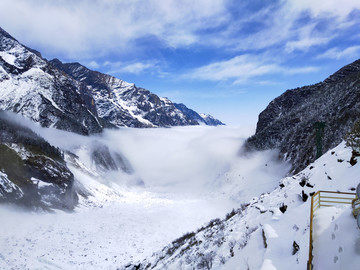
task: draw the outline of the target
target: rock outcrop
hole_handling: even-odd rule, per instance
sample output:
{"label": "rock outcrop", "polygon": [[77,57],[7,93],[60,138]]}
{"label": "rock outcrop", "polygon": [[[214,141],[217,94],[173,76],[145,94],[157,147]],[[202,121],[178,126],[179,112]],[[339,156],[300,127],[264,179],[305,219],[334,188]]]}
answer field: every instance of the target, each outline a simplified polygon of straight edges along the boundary
{"label": "rock outcrop", "polygon": [[73,188],[74,180],[74,176],[67,166],[62,153],[59,149],[52,146],[42,138],[29,129],[13,121],[9,115],[0,111],[0,202],[14,203],[29,207],[49,209],[52,208],[67,209],[71,209],[77,204],[78,198],[76,193]]}
{"label": "rock outcrop", "polygon": [[292,163],[292,172],[298,172],[328,150],[339,144],[343,139],[346,133],[350,131],[356,121],[360,116],[360,59],[341,69],[322,82],[312,85],[291,90],[287,90],[284,94],[273,100],[259,116],[255,135],[249,138],[244,146],[248,149],[255,149],[259,150],[272,149],[279,149],[281,158]]}

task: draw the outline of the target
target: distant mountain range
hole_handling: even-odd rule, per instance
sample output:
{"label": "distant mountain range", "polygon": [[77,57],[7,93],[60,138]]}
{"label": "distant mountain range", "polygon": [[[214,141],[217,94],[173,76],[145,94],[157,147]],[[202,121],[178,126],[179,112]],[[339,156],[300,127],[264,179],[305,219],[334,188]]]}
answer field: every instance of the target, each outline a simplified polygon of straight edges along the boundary
{"label": "distant mountain range", "polygon": [[195,125],[203,124],[208,125],[221,125],[222,123],[210,116],[199,114],[189,109],[184,104],[175,104],[166,98],[161,98],[147,90],[109,75],[93,71],[78,63],[63,63],[57,59],[48,61],[42,57],[40,53],[23,45],[6,32],[0,28],[0,109],[16,112],[39,123],[45,127],[53,127],[82,134],[88,134],[100,132],[105,128],[128,127],[161,127]]}
{"label": "distant mountain range", "polygon": [[246,148],[259,150],[274,149],[279,149],[281,159],[290,161],[293,165],[292,172],[298,172],[303,169],[317,158],[330,149],[336,146],[343,140],[345,135],[351,130],[355,122],[360,119],[360,60],[357,60],[336,72],[322,82],[312,85],[294,89],[288,90],[283,94],[272,101],[270,103],[264,111],[260,113],[255,135],[248,139],[246,144]]}

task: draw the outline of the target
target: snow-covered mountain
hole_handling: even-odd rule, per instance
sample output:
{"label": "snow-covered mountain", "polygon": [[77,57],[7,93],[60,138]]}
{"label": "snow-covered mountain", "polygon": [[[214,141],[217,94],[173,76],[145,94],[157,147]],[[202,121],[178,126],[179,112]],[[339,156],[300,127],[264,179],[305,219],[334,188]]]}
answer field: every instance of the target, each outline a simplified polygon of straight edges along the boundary
{"label": "snow-covered mountain", "polygon": [[185,105],[181,103],[174,103],[175,107],[178,109],[190,118],[198,122],[198,123],[207,125],[211,126],[226,125],[220,121],[221,120],[216,119],[212,116],[207,114],[199,114],[193,110],[190,109]]}
{"label": "snow-covered mountain", "polygon": [[[199,122],[181,111],[167,98],[160,98],[149,91],[111,76],[90,70],[77,63],[64,64],[56,59],[49,62],[37,52],[24,46],[0,28],[0,109],[16,112],[39,123],[45,127],[53,127],[82,134],[99,133],[103,128],[124,127],[161,127],[191,125],[198,125]],[[206,124],[206,120],[201,122]]]}
{"label": "snow-covered mountain", "polygon": [[84,134],[100,132],[105,125],[96,112],[96,107],[91,103],[92,98],[91,94],[86,87],[80,87],[80,83],[72,79],[59,70],[53,69],[49,63],[38,54],[22,45],[8,34],[4,30],[0,29],[0,109],[12,111],[20,114],[39,123],[45,127],[54,127],[79,133]]}
{"label": "snow-covered mountain", "polygon": [[322,82],[310,86],[306,86],[287,91],[283,94],[272,101],[267,107],[259,116],[255,135],[250,138],[247,143],[247,148],[254,148],[258,150],[271,149],[276,148],[280,150],[281,158],[288,160],[293,164],[293,172],[299,172],[323,153],[339,144],[343,139],[346,133],[350,131],[360,114],[360,59],[341,69]]}
{"label": "snow-covered mountain", "polygon": [[[318,190],[353,192],[359,183],[360,167],[359,163],[353,166],[350,163],[352,149],[346,147],[345,143],[341,143],[296,175],[284,178],[279,181],[279,186],[273,191],[260,194],[227,214],[224,218],[214,219],[197,230],[185,234],[144,260],[124,265],[121,270],[166,269],[217,269],[222,270],[245,269],[277,270],[288,269],[306,269],[309,254],[310,196]],[[340,206],[318,211],[314,243],[315,248],[314,269],[357,269],[360,262],[359,247],[360,232],[353,216],[351,206]],[[248,182],[247,186],[252,186],[252,182]]]}
{"label": "snow-covered mountain", "polygon": [[63,64],[57,58],[49,62],[55,67],[63,71],[77,81],[79,81],[91,92],[97,111],[98,116],[117,127],[123,126],[134,127],[155,127],[172,126],[195,125],[199,124],[196,119],[192,118],[178,110],[174,104],[168,98],[161,98],[147,90],[111,76],[90,70],[78,63]]}

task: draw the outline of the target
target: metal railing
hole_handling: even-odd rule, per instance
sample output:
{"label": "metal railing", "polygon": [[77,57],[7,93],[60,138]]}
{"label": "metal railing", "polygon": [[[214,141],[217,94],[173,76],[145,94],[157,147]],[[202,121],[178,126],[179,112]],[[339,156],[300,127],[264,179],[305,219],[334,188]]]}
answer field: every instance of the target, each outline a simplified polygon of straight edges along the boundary
{"label": "metal railing", "polygon": [[358,198],[357,198],[353,200],[352,203],[353,213],[354,217],[357,217],[360,213],[360,199]]}
{"label": "metal railing", "polygon": [[[359,202],[356,209],[360,212],[360,204],[359,200],[356,200],[356,194],[354,193],[341,192],[327,191],[317,191],[311,198],[310,221],[310,228],[309,251],[309,258],[307,266],[307,270],[312,270],[313,268],[312,262],[313,258],[313,220],[315,211],[321,207],[328,207],[342,205],[347,204],[352,205],[355,210],[354,205],[355,201]],[[353,209],[354,216],[356,214]]]}

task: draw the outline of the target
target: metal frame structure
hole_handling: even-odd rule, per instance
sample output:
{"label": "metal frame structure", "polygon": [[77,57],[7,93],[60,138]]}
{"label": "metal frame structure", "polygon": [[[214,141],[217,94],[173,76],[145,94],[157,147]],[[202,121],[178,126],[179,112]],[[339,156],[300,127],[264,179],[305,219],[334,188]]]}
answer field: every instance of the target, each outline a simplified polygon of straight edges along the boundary
{"label": "metal frame structure", "polygon": [[356,218],[360,213],[360,202],[359,198],[354,199],[352,202],[353,214]]}

